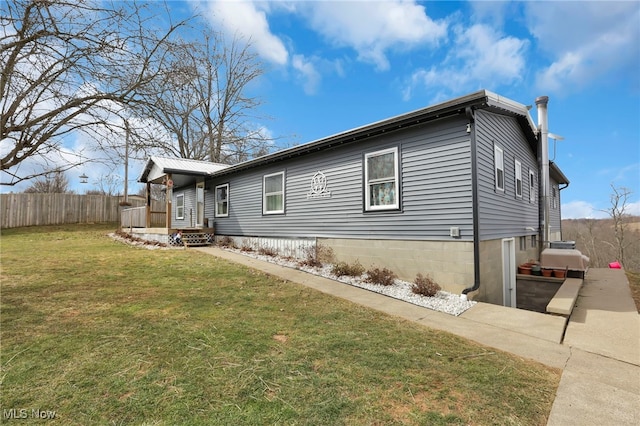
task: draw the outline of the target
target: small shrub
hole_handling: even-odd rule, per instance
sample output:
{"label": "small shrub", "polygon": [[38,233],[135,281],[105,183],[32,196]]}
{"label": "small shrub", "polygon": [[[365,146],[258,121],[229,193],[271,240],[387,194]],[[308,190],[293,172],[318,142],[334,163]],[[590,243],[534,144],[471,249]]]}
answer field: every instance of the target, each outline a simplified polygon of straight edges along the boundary
{"label": "small shrub", "polygon": [[298,263],[298,264],[313,267],[321,267],[325,263],[331,263],[334,259],[333,250],[329,247],[324,246],[317,243],[316,245],[308,247],[304,249],[305,258]]}
{"label": "small shrub", "polygon": [[365,281],[369,283],[377,284],[385,286],[389,286],[393,285],[397,276],[394,272],[386,268],[381,269],[377,268],[374,268],[367,271],[367,277]]}
{"label": "small shrub", "polygon": [[365,272],[365,268],[357,261],[352,264],[345,262],[339,262],[333,265],[332,269],[332,273],[338,277],[345,276],[360,276]]}
{"label": "small shrub", "polygon": [[412,288],[413,293],[429,297],[435,296],[437,292],[441,290],[441,287],[428,276],[424,277],[422,274],[418,274],[415,279]]}
{"label": "small shrub", "polygon": [[258,254],[274,257],[278,255],[278,251],[270,247],[260,247],[258,250]]}
{"label": "small shrub", "polygon": [[219,240],[218,243],[221,247],[232,248],[236,248],[234,240],[230,237],[229,236],[225,236]]}
{"label": "small shrub", "polygon": [[240,249],[243,252],[253,252],[254,250],[254,249],[251,243],[246,239],[244,239],[242,243],[242,245]]}

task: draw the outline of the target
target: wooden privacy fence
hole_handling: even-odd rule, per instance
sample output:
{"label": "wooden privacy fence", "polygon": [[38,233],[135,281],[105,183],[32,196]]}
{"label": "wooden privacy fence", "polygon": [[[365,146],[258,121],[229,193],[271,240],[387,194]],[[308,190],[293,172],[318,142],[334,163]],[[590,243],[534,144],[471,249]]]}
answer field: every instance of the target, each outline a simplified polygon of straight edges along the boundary
{"label": "wooden privacy fence", "polygon": [[[120,212],[122,208],[119,204],[122,197],[101,195],[54,194],[34,193],[14,193],[9,194],[0,194],[0,208],[2,212],[1,228],[10,228],[27,226],[50,225],[77,223],[97,223],[120,222]],[[129,201],[134,206],[145,205],[143,200],[133,199]]]}
{"label": "wooden privacy fence", "polygon": [[[146,206],[139,207],[124,207],[121,214],[121,227],[124,228],[133,227],[138,228],[142,228],[146,227]],[[165,204],[157,201],[152,201],[151,206],[151,220],[150,227],[166,227],[166,221]]]}

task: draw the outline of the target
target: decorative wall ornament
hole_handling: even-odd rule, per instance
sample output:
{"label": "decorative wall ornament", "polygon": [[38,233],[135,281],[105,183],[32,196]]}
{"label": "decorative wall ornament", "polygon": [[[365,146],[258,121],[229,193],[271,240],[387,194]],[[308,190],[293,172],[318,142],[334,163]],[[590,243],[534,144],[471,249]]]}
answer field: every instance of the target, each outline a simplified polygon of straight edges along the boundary
{"label": "decorative wall ornament", "polygon": [[321,171],[317,171],[311,179],[310,190],[307,194],[307,199],[327,198],[331,197],[331,191],[327,191],[327,180],[325,175]]}

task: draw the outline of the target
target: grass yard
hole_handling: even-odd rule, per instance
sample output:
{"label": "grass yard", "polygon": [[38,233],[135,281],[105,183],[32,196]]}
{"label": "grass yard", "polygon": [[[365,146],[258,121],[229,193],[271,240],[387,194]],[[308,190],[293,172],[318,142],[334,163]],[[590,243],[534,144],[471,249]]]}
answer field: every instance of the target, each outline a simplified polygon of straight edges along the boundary
{"label": "grass yard", "polygon": [[640,314],[640,272],[626,271],[626,275],[628,279],[632,296],[636,305],[638,311]]}
{"label": "grass yard", "polygon": [[431,330],[193,250],[146,250],[116,242],[105,235],[116,226],[78,225],[3,230],[1,242],[1,406],[4,423],[12,413],[32,415],[32,410],[55,411],[55,424],[240,425],[394,425],[545,425],[560,377],[560,371],[466,341],[447,333]]}

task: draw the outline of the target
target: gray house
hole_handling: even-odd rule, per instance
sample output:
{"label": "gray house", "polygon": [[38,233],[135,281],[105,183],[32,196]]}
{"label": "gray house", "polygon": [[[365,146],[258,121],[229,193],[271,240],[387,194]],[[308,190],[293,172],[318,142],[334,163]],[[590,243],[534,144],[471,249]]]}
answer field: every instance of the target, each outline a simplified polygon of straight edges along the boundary
{"label": "gray house", "polygon": [[[218,167],[213,171],[186,171],[180,185],[173,185],[170,210],[175,222],[192,200],[201,200],[205,220],[215,228],[216,237],[228,236],[244,243],[277,248],[295,254],[298,248],[316,244],[331,248],[337,259],[350,262],[357,260],[366,267],[387,267],[404,279],[412,281],[418,273],[428,274],[446,290],[453,293],[463,293],[476,300],[512,306],[517,265],[530,259],[538,259],[541,250],[550,241],[561,240],[560,191],[570,183],[557,166],[548,160],[545,123],[539,130],[532,120],[527,107],[485,90],[228,167]],[[546,101],[544,97],[540,110],[546,124]],[[171,170],[174,176],[180,175],[181,170]],[[152,158],[146,169],[155,167]],[[150,182],[142,175],[141,182]]]}

